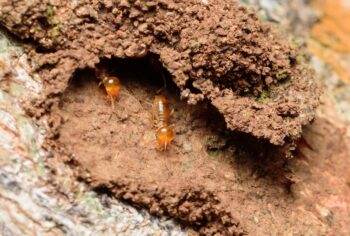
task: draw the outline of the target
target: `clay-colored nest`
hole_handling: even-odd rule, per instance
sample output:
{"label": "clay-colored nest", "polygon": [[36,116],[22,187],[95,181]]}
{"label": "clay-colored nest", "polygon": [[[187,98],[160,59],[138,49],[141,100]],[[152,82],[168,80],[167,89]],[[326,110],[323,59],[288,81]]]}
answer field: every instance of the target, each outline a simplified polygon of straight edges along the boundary
{"label": "clay-colored nest", "polygon": [[230,0],[208,1],[191,0],[178,2],[169,0],[147,1],[122,0],[118,1],[101,0],[97,1],[71,1],[67,2],[34,0],[28,1],[13,1],[7,0],[2,3],[0,14],[0,22],[15,34],[24,39],[31,39],[36,51],[31,51],[33,63],[46,81],[47,94],[56,94],[64,91],[72,74],[79,68],[94,67],[103,58],[118,58],[143,57],[148,53],[159,54],[161,63],[170,73],[174,81],[190,104],[194,104],[201,100],[207,99],[222,113],[230,130],[245,132],[259,138],[264,138],[277,145],[284,145],[286,138],[295,139],[299,137],[303,126],[313,119],[320,92],[312,73],[299,64],[296,53],[288,44],[279,39],[266,25],[259,22],[256,15]]}

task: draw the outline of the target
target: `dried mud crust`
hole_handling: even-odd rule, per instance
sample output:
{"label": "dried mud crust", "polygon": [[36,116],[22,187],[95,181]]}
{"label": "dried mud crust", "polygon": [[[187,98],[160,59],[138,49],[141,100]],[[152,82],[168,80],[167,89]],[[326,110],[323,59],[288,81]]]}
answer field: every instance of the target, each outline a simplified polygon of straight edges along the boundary
{"label": "dried mud crust", "polygon": [[[112,193],[120,199],[132,203],[137,206],[144,208],[149,209],[150,213],[159,216],[169,216],[186,225],[194,228],[199,235],[246,235],[247,233],[239,225],[238,220],[234,219],[229,211],[224,211],[220,205],[219,207],[219,199],[212,193],[201,188],[193,189],[182,188],[179,192],[168,191],[156,185],[150,186],[144,186],[144,184],[135,184],[135,181],[118,179],[117,182],[101,183],[97,183],[97,190],[107,190]],[[195,232],[192,233],[194,236]]]}
{"label": "dried mud crust", "polygon": [[287,139],[295,139],[299,137],[303,126],[314,118],[314,109],[318,105],[319,89],[313,78],[313,74],[300,64],[296,52],[274,34],[268,26],[259,22],[256,15],[230,0],[208,1],[174,1],[168,0],[148,1],[132,0],[108,1],[70,1],[66,2],[41,0],[17,1],[4,0],[1,5],[0,20],[10,31],[24,39],[32,39],[36,44],[36,52],[32,51],[33,63],[46,81],[47,100],[37,101],[34,105],[43,109],[35,111],[39,117],[52,105],[53,100],[47,98],[59,94],[66,89],[69,79],[78,68],[94,68],[101,58],[118,58],[143,57],[149,52],[159,55],[163,65],[170,73],[174,81],[190,104],[194,104],[204,99],[209,100],[224,117],[229,130],[246,132],[258,138],[264,138],[277,145],[283,145]]}

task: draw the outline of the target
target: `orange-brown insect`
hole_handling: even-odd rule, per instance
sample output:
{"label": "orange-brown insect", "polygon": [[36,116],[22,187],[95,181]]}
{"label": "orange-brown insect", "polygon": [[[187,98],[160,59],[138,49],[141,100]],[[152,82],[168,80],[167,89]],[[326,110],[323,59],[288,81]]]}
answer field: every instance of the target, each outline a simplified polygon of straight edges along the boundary
{"label": "orange-brown insect", "polygon": [[167,102],[165,96],[155,96],[155,97],[152,108],[152,117],[154,124],[155,128],[157,129],[156,134],[156,138],[161,148],[167,149],[167,147],[174,138],[174,132],[172,126],[169,126],[168,121],[170,117],[171,113],[169,110]]}
{"label": "orange-brown insect", "polygon": [[103,78],[102,82],[104,86],[107,93],[111,100],[112,108],[114,108],[114,101],[119,95],[121,87],[121,85],[120,81],[117,77],[113,76],[107,76]]}

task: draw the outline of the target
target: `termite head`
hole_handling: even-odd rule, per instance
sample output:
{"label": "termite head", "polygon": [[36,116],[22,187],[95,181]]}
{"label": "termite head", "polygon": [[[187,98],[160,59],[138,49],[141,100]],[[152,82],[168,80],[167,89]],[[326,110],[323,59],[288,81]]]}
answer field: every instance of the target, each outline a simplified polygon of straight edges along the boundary
{"label": "termite head", "polygon": [[168,103],[167,102],[166,97],[162,95],[156,95],[154,101],[156,102],[154,103],[159,103],[160,102],[164,104]]}
{"label": "termite head", "polygon": [[117,77],[113,76],[107,76],[103,78],[102,82],[104,85],[107,93],[110,97],[114,97],[114,98],[119,96],[120,88],[121,86],[120,81]]}
{"label": "termite head", "polygon": [[156,135],[157,140],[161,148],[164,148],[165,151],[167,148],[167,147],[174,138],[174,132],[172,128],[168,126],[165,126],[158,129]]}

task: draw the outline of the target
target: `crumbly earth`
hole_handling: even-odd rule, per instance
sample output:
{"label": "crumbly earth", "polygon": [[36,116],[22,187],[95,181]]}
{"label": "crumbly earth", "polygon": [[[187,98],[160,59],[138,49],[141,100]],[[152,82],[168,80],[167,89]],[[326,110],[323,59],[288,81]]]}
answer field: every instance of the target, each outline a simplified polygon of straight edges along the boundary
{"label": "crumbly earth", "polygon": [[[118,1],[104,0],[70,1],[66,2],[43,0],[22,1],[6,0],[1,3],[0,22],[12,32],[24,39],[28,39],[36,43],[36,51],[32,53],[33,63],[46,80],[47,97],[55,96],[65,90],[72,75],[77,69],[92,68],[103,58],[122,58],[143,57],[148,53],[157,54],[162,64],[170,73],[177,86],[181,89],[181,95],[187,99],[189,104],[193,104],[205,99],[210,101],[224,117],[228,128],[233,131],[245,132],[259,138],[268,139],[272,144],[283,145],[287,140],[299,138],[303,126],[309,123],[314,117],[314,110],[317,105],[320,92],[311,72],[303,67],[295,50],[273,33],[269,26],[259,22],[255,14],[231,0],[209,1],[190,0],[181,2],[169,0],[146,1],[122,0]],[[36,106],[41,106],[44,113],[51,105],[51,100],[37,102]]]}
{"label": "crumbly earth", "polygon": [[[332,223],[324,222],[323,215],[317,216],[318,208],[306,199],[291,183],[296,181],[293,172],[301,172],[299,176],[305,175],[305,183],[313,176],[303,168],[294,167],[281,157],[284,151],[272,145],[287,145],[300,137],[303,126],[313,120],[320,92],[311,72],[301,64],[302,58],[267,26],[259,22],[256,15],[230,0],[208,1],[174,1],[168,0],[148,1],[132,0],[108,1],[71,1],[67,2],[42,0],[18,1],[2,0],[0,11],[0,23],[28,43],[27,50],[34,67],[44,80],[45,94],[31,103],[30,115],[46,119],[51,131],[47,137],[47,145],[55,151],[55,156],[73,166],[79,178],[90,183],[92,187],[112,192],[119,198],[148,209],[153,214],[170,216],[204,235],[238,235],[248,232],[259,235],[271,233],[272,225],[278,235],[288,230],[299,235],[311,226],[314,234],[344,231],[344,209],[331,213]],[[175,124],[176,139],[168,152],[159,152],[154,141],[154,130],[149,119],[150,103],[160,87],[162,74],[169,87],[163,91],[175,111],[171,121]],[[122,79],[122,93],[113,110],[94,73],[96,67],[103,68]],[[320,183],[307,190],[307,194],[332,189],[332,183]],[[347,155],[348,151],[344,142],[339,139],[333,143],[341,155]],[[327,158],[317,153],[319,161],[312,166],[316,170]],[[333,172],[343,184],[342,172]],[[328,124],[323,122],[315,129],[321,129]],[[166,71],[156,64],[158,59]],[[179,101],[179,97],[186,99],[187,103]],[[124,58],[143,58],[136,61]],[[177,86],[172,87],[170,77]],[[338,191],[346,191],[346,185]],[[301,185],[301,193],[306,191]],[[297,199],[301,205],[294,204]]]}

